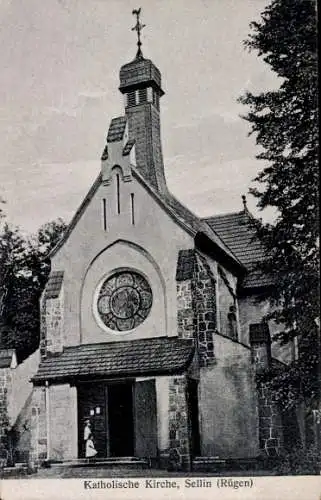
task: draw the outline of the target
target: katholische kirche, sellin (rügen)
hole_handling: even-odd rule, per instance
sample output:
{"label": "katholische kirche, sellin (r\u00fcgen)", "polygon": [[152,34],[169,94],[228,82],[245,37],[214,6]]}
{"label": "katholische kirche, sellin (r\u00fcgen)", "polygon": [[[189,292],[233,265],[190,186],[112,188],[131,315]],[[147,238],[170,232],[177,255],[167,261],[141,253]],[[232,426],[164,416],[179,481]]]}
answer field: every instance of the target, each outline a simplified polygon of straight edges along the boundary
{"label": "katholische kirche, sellin (r\u00fcgen)", "polygon": [[[161,73],[153,61],[144,57],[141,48],[139,11],[134,11],[137,17],[138,51],[133,60],[121,67],[119,88],[124,100],[123,116],[112,118],[102,150],[100,173],[70,223],[63,237],[51,254],[51,273],[41,299],[41,334],[38,365],[27,381],[29,391],[13,418],[11,396],[15,370],[14,353],[7,351],[7,362],[2,362],[0,372],[7,373],[7,412],[20,437],[17,444],[18,452],[27,452],[37,461],[76,461],[86,458],[86,428],[95,449],[92,460],[128,460],[186,470],[209,461],[276,456],[287,439],[281,416],[269,393],[256,385],[256,375],[272,366],[281,366],[288,358],[270,339],[275,327],[262,321],[268,309],[268,302],[257,302],[257,297],[271,286],[271,280],[257,270],[256,265],[265,255],[260,243],[253,238],[254,231],[244,197],[239,212],[200,219],[173,196],[167,188],[161,142],[161,103],[164,96]],[[213,188],[215,188],[215,171],[213,167]]]}

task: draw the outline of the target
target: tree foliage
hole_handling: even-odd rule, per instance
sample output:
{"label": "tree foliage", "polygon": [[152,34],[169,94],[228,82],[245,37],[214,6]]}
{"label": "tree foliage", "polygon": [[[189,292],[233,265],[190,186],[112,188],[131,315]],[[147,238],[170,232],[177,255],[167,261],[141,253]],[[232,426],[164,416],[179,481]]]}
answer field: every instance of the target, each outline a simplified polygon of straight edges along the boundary
{"label": "tree foliage", "polygon": [[48,259],[48,254],[61,238],[66,226],[61,219],[46,224],[40,228],[37,234],[31,237],[24,236],[19,229],[11,226],[4,218],[0,233],[0,298],[1,342],[2,347],[16,349],[18,360],[21,361],[37,349],[39,342],[40,312],[39,307],[39,300],[50,272],[50,263]]}
{"label": "tree foliage", "polygon": [[267,319],[273,319],[283,327],[278,337],[285,344],[296,337],[299,348],[299,358],[287,369],[273,378],[273,386],[276,397],[286,405],[290,405],[302,397],[318,400],[318,382],[317,375],[320,347],[316,320],[319,316],[319,263],[318,240],[319,212],[318,131],[317,56],[316,3],[312,0],[273,0],[261,15],[260,21],[251,23],[251,32],[244,45],[250,50],[255,50],[279,77],[279,88],[257,94],[248,92],[239,99],[249,110],[245,118],[250,124],[261,152],[256,156],[266,164],[255,179],[256,186],[249,191],[258,199],[258,208],[274,207],[278,215],[273,223],[258,225],[258,233],[267,248],[268,257],[264,265],[264,271],[274,276],[275,286],[271,295],[272,306],[277,306]]}

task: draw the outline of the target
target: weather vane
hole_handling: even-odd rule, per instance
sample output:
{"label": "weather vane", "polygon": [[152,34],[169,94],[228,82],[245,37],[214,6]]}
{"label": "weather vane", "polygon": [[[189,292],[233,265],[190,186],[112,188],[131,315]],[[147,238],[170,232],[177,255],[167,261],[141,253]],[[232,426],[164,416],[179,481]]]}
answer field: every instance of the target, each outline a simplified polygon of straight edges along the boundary
{"label": "weather vane", "polygon": [[140,18],[141,8],[137,9],[134,9],[132,12],[133,15],[136,15],[136,24],[132,29],[132,31],[137,31],[137,35],[138,39],[137,44],[138,48],[137,52],[136,57],[142,56],[142,54],[141,47],[142,43],[140,38],[142,29],[147,25],[141,23]]}

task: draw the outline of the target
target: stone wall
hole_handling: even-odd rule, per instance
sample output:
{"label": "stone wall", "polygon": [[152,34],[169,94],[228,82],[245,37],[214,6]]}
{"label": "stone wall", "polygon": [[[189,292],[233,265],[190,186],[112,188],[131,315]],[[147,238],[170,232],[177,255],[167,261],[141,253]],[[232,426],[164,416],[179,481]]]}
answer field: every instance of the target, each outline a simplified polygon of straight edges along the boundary
{"label": "stone wall", "polygon": [[40,334],[39,345],[40,359],[43,360],[46,356],[47,349],[46,348],[46,330],[47,332],[46,323],[46,303],[45,294],[43,293],[40,300]]}
{"label": "stone wall", "polygon": [[271,343],[269,328],[266,323],[260,323],[256,324],[251,324],[249,330],[249,338],[251,346],[252,356],[252,362],[255,370],[258,399],[259,425],[259,441],[261,453],[270,457],[277,456],[280,452],[283,445],[283,435],[281,414],[277,405],[273,400],[273,395],[271,391],[264,382],[264,375],[272,368]]}
{"label": "stone wall", "polygon": [[42,355],[53,354],[62,352],[63,348],[63,287],[60,291],[58,296],[53,298],[47,298],[45,294],[41,305],[42,320],[41,324],[42,328],[41,335],[41,349]]}
{"label": "stone wall", "polygon": [[218,298],[219,320],[218,331],[223,334],[232,337],[237,338],[237,333],[233,335],[231,331],[231,324],[229,319],[231,312],[231,308],[235,307],[236,301],[236,297],[232,287],[232,285],[229,281],[227,276],[223,269],[218,265]]}
{"label": "stone wall", "polygon": [[194,338],[197,346],[199,361],[202,366],[208,365],[214,362],[214,336],[216,328],[216,283],[214,275],[210,267],[203,256],[193,249],[180,250],[178,259],[176,276],[177,286],[177,313],[178,335],[183,338]]}
{"label": "stone wall", "polygon": [[177,322],[178,336],[182,338],[194,338],[195,315],[194,311],[193,296],[193,292],[192,288],[193,286],[192,279],[188,279],[177,283]]}
{"label": "stone wall", "polygon": [[8,391],[10,390],[11,380],[11,368],[1,368],[0,371],[0,447],[5,441],[6,431],[9,425],[9,420],[7,408],[8,404]]}
{"label": "stone wall", "polygon": [[52,270],[41,298],[40,303],[40,352],[41,358],[43,358],[50,354],[62,353],[64,342],[64,271],[59,270],[55,271]]}
{"label": "stone wall", "polygon": [[216,304],[215,279],[211,271],[204,258],[200,255],[196,253],[194,276],[194,296],[196,332],[198,343],[200,366],[207,366],[215,361],[214,344],[214,338],[216,327]]}
{"label": "stone wall", "polygon": [[282,426],[282,422],[280,412],[277,406],[273,401],[272,395],[269,389],[262,383],[258,387],[258,397],[259,419],[259,441],[261,453],[270,457],[275,457],[279,454],[283,445]]}

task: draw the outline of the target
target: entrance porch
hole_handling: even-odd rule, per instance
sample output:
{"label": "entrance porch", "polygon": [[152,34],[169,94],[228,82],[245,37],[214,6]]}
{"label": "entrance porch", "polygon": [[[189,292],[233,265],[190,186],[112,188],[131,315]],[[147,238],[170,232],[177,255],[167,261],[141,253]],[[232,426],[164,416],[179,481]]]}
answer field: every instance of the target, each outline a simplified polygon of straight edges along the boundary
{"label": "entrance porch", "polygon": [[170,462],[175,468],[188,467],[191,462],[191,454],[196,455],[199,450],[198,410],[197,405],[197,382],[190,379],[188,373],[194,354],[193,341],[178,338],[161,337],[133,341],[83,345],[68,347],[58,356],[46,358],[40,365],[38,372],[33,380],[35,398],[38,402],[35,414],[32,435],[32,451],[38,460],[44,459],[48,462],[68,462],[87,460],[84,435],[85,423],[89,419],[94,446],[97,453],[88,460],[105,461],[142,459],[147,464],[166,468]]}

